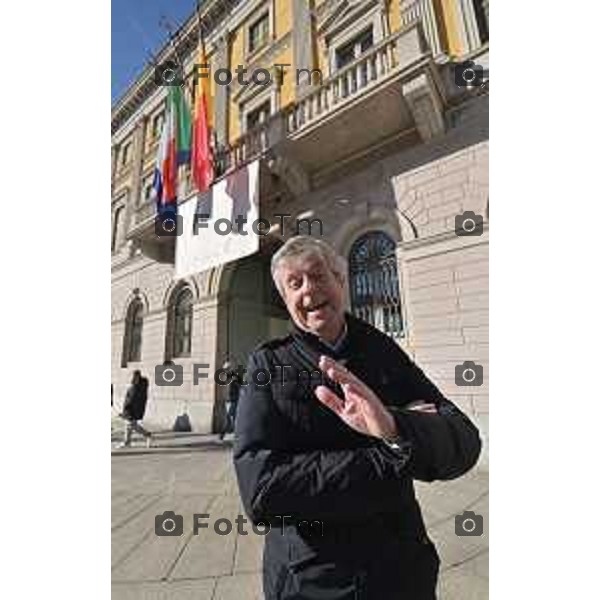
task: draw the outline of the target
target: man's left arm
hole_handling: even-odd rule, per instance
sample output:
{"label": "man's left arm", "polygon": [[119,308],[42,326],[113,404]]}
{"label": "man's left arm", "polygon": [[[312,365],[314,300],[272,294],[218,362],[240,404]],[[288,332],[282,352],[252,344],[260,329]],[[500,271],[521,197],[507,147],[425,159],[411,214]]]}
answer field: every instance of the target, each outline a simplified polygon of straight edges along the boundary
{"label": "man's left arm", "polygon": [[[398,347],[400,362],[398,388],[406,391],[413,407],[386,406],[393,416],[397,427],[399,438],[410,442],[413,447],[414,457],[414,478],[425,481],[454,479],[463,475],[475,465],[479,457],[482,445],[478,430],[469,418],[444,396],[417,365]],[[435,406],[435,410],[420,410],[414,405],[415,401]],[[399,402],[406,399],[398,398]]]}

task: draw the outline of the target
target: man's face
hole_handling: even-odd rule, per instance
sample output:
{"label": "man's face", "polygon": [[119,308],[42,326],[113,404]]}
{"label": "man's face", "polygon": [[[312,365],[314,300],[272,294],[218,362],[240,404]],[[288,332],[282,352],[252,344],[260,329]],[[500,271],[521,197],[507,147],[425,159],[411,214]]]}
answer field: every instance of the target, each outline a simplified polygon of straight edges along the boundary
{"label": "man's face", "polygon": [[332,343],[340,333],[344,320],[344,291],[341,279],[334,274],[323,260],[316,256],[309,256],[294,258],[283,261],[279,266],[276,273],[287,309],[296,325],[306,331],[313,333]]}

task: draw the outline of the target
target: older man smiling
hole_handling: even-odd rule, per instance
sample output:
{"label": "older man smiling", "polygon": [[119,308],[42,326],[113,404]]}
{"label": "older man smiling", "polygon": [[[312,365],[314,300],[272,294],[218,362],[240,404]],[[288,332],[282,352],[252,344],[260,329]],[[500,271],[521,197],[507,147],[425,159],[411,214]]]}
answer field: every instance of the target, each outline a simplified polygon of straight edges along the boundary
{"label": "older man smiling", "polygon": [[[272,258],[272,275],[294,324],[293,334],[259,346],[250,357],[248,371],[286,367],[293,373],[322,372],[318,381],[297,376],[260,385],[252,381],[242,389],[237,421],[234,460],[241,496],[247,515],[254,523],[266,522],[275,527],[286,517],[285,535],[269,534],[266,538],[263,559],[263,587],[266,600],[352,600],[434,600],[439,559],[427,534],[414,492],[413,480],[453,479],[465,473],[476,463],[481,447],[478,431],[468,418],[450,403],[390,337],[344,311],[344,277],[340,259],[326,242],[301,235],[290,239]],[[323,522],[323,535],[314,536],[300,525],[307,520]]]}

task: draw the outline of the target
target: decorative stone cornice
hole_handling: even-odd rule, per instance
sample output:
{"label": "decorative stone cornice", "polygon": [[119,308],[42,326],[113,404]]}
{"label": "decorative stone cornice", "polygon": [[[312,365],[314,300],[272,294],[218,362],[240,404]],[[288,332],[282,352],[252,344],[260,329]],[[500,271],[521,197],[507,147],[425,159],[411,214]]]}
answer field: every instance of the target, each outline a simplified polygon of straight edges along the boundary
{"label": "decorative stone cornice", "polygon": [[334,34],[337,30],[346,28],[349,22],[354,22],[360,18],[360,16],[368,12],[378,6],[382,8],[380,0],[338,0],[334,2],[326,2],[315,12],[317,33],[326,37]]}

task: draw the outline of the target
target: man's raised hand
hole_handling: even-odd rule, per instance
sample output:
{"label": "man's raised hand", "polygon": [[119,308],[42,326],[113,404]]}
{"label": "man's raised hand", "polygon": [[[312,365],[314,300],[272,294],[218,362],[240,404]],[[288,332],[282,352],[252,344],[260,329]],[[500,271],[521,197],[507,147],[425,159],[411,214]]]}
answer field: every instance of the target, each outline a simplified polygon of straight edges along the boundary
{"label": "man's raised hand", "polygon": [[321,385],[314,390],[319,401],[336,413],[345,423],[357,431],[364,434],[385,439],[394,438],[397,434],[397,428],[392,415],[373,391],[365,384],[347,369],[329,357],[322,356],[319,362],[319,368],[327,377],[341,386],[344,396],[344,400],[328,388]]}

